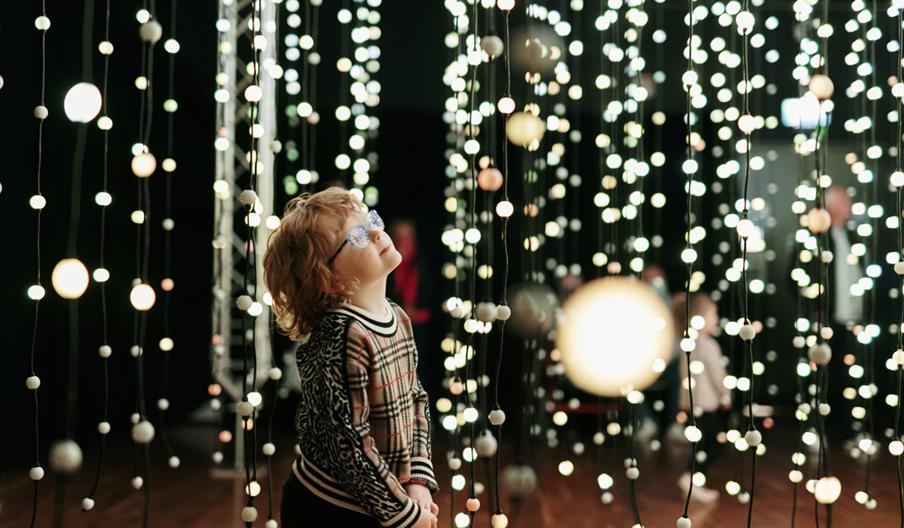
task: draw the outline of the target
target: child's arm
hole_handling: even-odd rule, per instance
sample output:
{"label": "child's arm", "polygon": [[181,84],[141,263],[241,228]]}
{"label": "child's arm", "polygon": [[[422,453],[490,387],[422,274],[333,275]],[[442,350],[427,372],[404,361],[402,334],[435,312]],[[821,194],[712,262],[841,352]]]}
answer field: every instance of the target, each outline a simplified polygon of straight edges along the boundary
{"label": "child's arm", "polygon": [[333,417],[334,436],[337,440],[334,456],[338,457],[341,470],[337,477],[345,489],[372,515],[385,527],[412,526],[422,515],[421,508],[409,497],[378,451],[370,434],[368,393],[370,364],[370,355],[362,337],[349,330],[347,338],[345,355],[345,385],[335,384],[335,392],[330,400],[335,403],[331,413]]}
{"label": "child's arm", "polygon": [[433,472],[431,443],[429,401],[428,395],[416,377],[415,384],[415,417],[411,464],[411,481],[424,484],[432,493],[437,493],[439,489]]}

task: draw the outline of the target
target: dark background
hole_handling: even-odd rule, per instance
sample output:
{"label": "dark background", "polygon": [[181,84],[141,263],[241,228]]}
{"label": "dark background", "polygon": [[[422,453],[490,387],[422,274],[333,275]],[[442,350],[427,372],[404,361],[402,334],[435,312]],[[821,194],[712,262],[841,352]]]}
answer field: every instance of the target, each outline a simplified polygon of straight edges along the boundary
{"label": "dark background", "polygon": [[[169,414],[177,422],[205,401],[210,377],[209,360],[213,160],[216,2],[180,2],[178,37],[182,47],[176,61],[176,159],[180,165],[174,175],[173,294],[174,347]],[[439,235],[450,219],[442,209],[447,128],[440,115],[447,91],[440,78],[451,53],[442,43],[451,23],[441,3],[385,1],[382,6],[380,130],[377,149],[381,158],[375,180],[381,191],[378,208],[385,219],[414,218],[420,230],[423,250],[437,267],[449,258]],[[2,358],[1,393],[6,410],[1,466],[23,466],[31,457],[32,400],[25,386],[34,308],[24,293],[35,278],[35,217],[27,198],[35,192],[36,126],[31,110],[39,101],[40,35],[32,24],[39,11],[31,3],[0,1],[0,72],[6,83],[0,91],[0,223],[8,234],[0,250]],[[83,79],[80,48],[82,12],[79,2],[47,2],[52,25],[47,35],[47,105],[51,113],[45,124],[43,190],[49,204],[43,213],[41,272],[48,294],[40,304],[37,347],[42,449],[62,433],[66,371],[69,345],[66,304],[53,293],[48,280],[54,264],[65,256],[76,126],[65,119],[61,102],[68,87]],[[107,252],[110,323],[113,435],[127,436],[127,419],[134,406],[135,362],[129,355],[132,314],[127,295],[134,269],[134,228],[128,217],[135,204],[135,180],[129,169],[129,147],[138,138],[138,93],[132,84],[140,69],[140,44],[134,15],[141,1],[115,1],[111,17],[112,56],[108,112],[115,122],[111,136]],[[650,255],[666,268],[673,290],[681,287],[684,271],[677,258],[683,231],[682,161],[684,96],[678,85],[685,64],[678,58],[685,28],[681,22],[684,6],[670,2],[652,5],[651,23],[668,29],[669,43],[656,47],[646,36],[652,70],[662,61],[668,82],[646,104],[668,113],[668,125],[647,137],[647,153],[660,146],[670,160],[655,183],[670,199],[665,210],[645,212],[647,233],[661,233],[667,244]],[[776,397],[758,394],[759,401],[789,403],[794,392],[793,366],[798,354],[790,347],[791,295],[785,285],[785,244],[794,222],[788,208],[799,165],[789,149],[793,131],[781,128],[755,136],[757,154],[774,148],[778,159],[757,175],[751,193],[766,198],[778,225],[767,233],[769,244],[777,253],[771,264],[764,261],[757,272],[779,288],[775,296],[758,296],[751,313],[775,315],[779,325],[757,345],[778,352],[778,364],[768,366],[764,382],[781,388]],[[578,109],[585,136],[581,149],[569,147],[570,165],[585,177],[579,196],[584,228],[571,247],[561,250],[569,262],[582,262],[586,277],[596,275],[590,262],[598,236],[592,197],[599,184],[598,154],[592,140],[598,131],[598,97],[592,83],[599,69],[598,38],[592,27],[596,6],[588,2],[583,21],[586,49],[582,65],[585,99]],[[87,447],[99,419],[102,384],[101,363],[96,354],[100,324],[99,290],[94,282],[79,303],[78,440]],[[338,179],[323,160],[333,160],[339,139],[332,115],[337,87],[334,71],[337,38],[334,5],[324,7],[322,18],[319,155],[322,180]],[[750,105],[777,116],[779,99],[797,94],[789,72],[794,48],[791,12],[770,3],[758,13],[780,15],[782,26],[767,33],[768,46],[782,50],[780,65],[765,64],[759,51],[752,51],[752,73],[761,72],[777,84],[778,97],[756,92]],[[78,255],[90,270],[97,266],[99,211],[92,198],[100,188],[101,133],[91,123],[81,192]],[[840,29],[847,14],[839,9],[832,52],[837,105],[832,137],[842,137],[841,123],[852,115],[860,115],[842,94],[852,74],[840,61],[850,40]],[[148,402],[156,401],[163,364],[155,343],[162,337],[160,316],[151,311],[145,358]],[[165,122],[161,106],[167,81],[166,55],[158,45],[154,126],[151,145],[165,145]],[[152,211],[151,283],[162,280],[160,210]],[[887,272],[877,286],[880,322],[889,323],[896,305],[885,294],[894,282]],[[520,257],[523,225],[512,223],[513,283],[524,270]],[[857,142],[833,141],[832,175],[841,180],[851,177],[838,157]],[[99,4],[91,43],[95,84],[100,84],[101,61],[95,50],[100,39],[103,15]],[[709,222],[719,201],[710,193],[698,204],[701,221]],[[888,211],[891,197],[884,187],[893,160],[884,158],[877,173]],[[716,161],[708,152],[701,155],[701,177],[709,184]],[[711,231],[701,253],[707,258],[727,235]],[[163,203],[162,170],[152,180],[153,208]],[[159,2],[157,14],[168,36],[169,2]],[[880,49],[880,83],[895,60]],[[715,288],[719,278],[711,261],[705,263],[709,288]],[[884,122],[878,133],[886,146],[894,139],[890,125]],[[513,74],[515,100],[527,95],[518,73]],[[716,128],[703,120],[701,132],[714,145]],[[511,188],[517,206],[524,192],[516,177]],[[887,337],[875,347],[882,358],[892,350]],[[451,288],[439,278],[436,270],[437,300]],[[890,231],[881,226],[882,248],[892,248]],[[444,332],[437,327],[427,353],[439,354],[435,344]],[[278,181],[293,170],[281,159],[276,174]],[[885,96],[878,111],[881,121],[892,104]],[[513,168],[523,163],[521,151],[512,149]],[[725,301],[722,314],[736,316],[736,307]],[[768,181],[779,184],[775,195],[765,190]],[[880,13],[882,28],[890,32],[889,19]],[[707,79],[713,59],[700,72]]]}

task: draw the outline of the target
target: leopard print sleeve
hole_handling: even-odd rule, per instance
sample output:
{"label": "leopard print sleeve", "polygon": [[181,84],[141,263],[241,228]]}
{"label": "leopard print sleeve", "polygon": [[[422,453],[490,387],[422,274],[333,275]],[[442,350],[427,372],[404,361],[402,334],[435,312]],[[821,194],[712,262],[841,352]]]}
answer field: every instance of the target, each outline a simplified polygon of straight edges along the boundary
{"label": "leopard print sleeve", "polygon": [[331,340],[334,344],[330,353],[331,358],[342,357],[343,368],[337,369],[343,377],[335,383],[323,384],[333,392],[324,401],[332,402],[333,419],[331,423],[335,440],[332,454],[337,479],[362,507],[387,527],[412,527],[420,516],[420,507],[409,498],[399,482],[377,450],[374,439],[370,435],[368,392],[370,364],[370,355],[365,341],[359,333],[352,330],[354,325],[350,320],[340,330],[342,339]]}

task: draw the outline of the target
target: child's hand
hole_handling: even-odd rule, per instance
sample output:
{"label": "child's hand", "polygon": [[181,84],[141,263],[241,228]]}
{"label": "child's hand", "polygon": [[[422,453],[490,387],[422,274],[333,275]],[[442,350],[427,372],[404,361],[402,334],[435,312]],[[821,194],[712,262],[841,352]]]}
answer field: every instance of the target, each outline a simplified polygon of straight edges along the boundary
{"label": "child's hand", "polygon": [[407,484],[405,487],[406,492],[410,498],[423,509],[428,511],[432,511],[431,505],[434,505],[431,495],[428,488],[420,484]]}
{"label": "child's hand", "polygon": [[425,508],[422,508],[420,515],[415,524],[413,528],[438,528],[438,520],[436,516]]}

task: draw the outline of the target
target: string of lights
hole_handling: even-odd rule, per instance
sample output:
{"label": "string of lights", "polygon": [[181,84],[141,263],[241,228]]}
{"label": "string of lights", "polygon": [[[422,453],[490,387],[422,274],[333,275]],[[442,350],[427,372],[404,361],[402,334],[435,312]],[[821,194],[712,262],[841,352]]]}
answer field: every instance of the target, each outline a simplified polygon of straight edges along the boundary
{"label": "string of lights", "polygon": [[171,353],[175,345],[172,338],[171,319],[171,310],[172,294],[175,284],[172,275],[172,232],[175,226],[173,215],[173,175],[178,165],[174,157],[175,133],[175,115],[179,106],[175,96],[175,74],[176,54],[180,51],[181,47],[176,35],[178,0],[171,0],[170,13],[169,35],[164,44],[164,49],[169,56],[168,63],[168,80],[167,97],[163,103],[163,109],[167,113],[166,144],[166,157],[160,165],[165,173],[164,180],[165,185],[164,216],[161,225],[164,233],[163,250],[163,278],[160,283],[162,302],[163,336],[157,344],[163,355],[163,369],[160,398],[156,401],[159,412],[159,427],[169,467],[174,469],[180,467],[181,461],[174,453],[166,428],[166,413],[170,406],[168,397]]}
{"label": "string of lights", "polygon": [[[901,220],[902,202],[902,188],[904,188],[904,169],[902,169],[902,150],[904,146],[902,139],[902,100],[904,96],[904,2],[897,0],[892,3],[897,13],[897,50],[895,83],[891,90],[896,102],[895,170],[890,177],[890,182],[896,193],[895,223],[897,226],[894,270],[898,278],[898,291],[904,294],[904,263],[901,259],[904,254],[904,225]],[[896,369],[896,385],[894,423],[894,439],[889,443],[888,450],[895,458],[900,518],[900,525],[904,528],[904,469],[901,457],[904,452],[904,444],[901,440],[901,408],[904,403],[904,327],[901,323],[904,319],[904,295],[901,294],[901,309],[897,326],[896,349],[892,356]]]}
{"label": "string of lights", "polygon": [[750,9],[749,1],[745,1],[744,10],[738,13],[735,18],[738,32],[742,35],[742,108],[741,115],[738,119],[738,127],[745,136],[743,151],[745,155],[741,219],[737,227],[741,248],[742,283],[743,293],[741,302],[743,323],[738,334],[744,342],[746,354],[747,377],[750,383],[747,393],[747,429],[744,435],[744,441],[751,449],[751,460],[752,466],[747,519],[748,528],[752,526],[753,512],[757,479],[757,458],[760,452],[765,450],[762,434],[756,427],[754,405],[755,392],[754,381],[754,367],[755,363],[753,341],[757,334],[757,330],[751,319],[749,308],[750,285],[748,275],[748,240],[757,228],[750,219],[750,203],[749,190],[751,166],[751,134],[761,125],[751,113],[749,100],[752,87],[749,64],[749,36],[755,24],[755,18]]}
{"label": "string of lights", "polygon": [[[245,504],[241,512],[241,518],[247,527],[251,527],[259,514],[253,502],[261,490],[257,479],[257,432],[256,427],[257,409],[263,401],[256,387],[258,359],[255,335],[257,330],[254,318],[262,314],[263,307],[256,299],[258,293],[257,288],[256,229],[259,222],[251,218],[260,210],[256,188],[263,163],[260,159],[260,140],[265,132],[260,120],[260,103],[264,94],[261,85],[261,51],[269,45],[268,40],[262,33],[261,0],[253,0],[250,22],[252,60],[250,64],[251,82],[244,90],[244,97],[247,102],[251,125],[249,130],[250,147],[246,154],[249,168],[249,173],[245,189],[239,195],[239,201],[244,208],[246,228],[244,244],[245,260],[242,290],[235,303],[242,312],[242,397],[235,408],[241,418],[244,450],[243,454]],[[251,319],[251,329],[247,327]]]}
{"label": "string of lights", "polygon": [[[826,400],[828,392],[828,365],[833,353],[827,341],[834,336],[828,321],[829,270],[828,265],[835,257],[828,249],[827,234],[831,225],[831,218],[826,208],[826,190],[831,184],[831,178],[825,173],[828,145],[828,131],[832,108],[831,97],[835,88],[828,74],[828,38],[834,33],[828,17],[828,2],[823,2],[817,35],[821,40],[820,48],[822,53],[817,62],[817,72],[809,79],[809,89],[820,103],[820,124],[816,130],[814,153],[816,173],[816,206],[808,215],[808,227],[816,236],[816,252],[819,256],[818,267],[818,282],[820,286],[816,296],[817,312],[816,323],[817,341],[808,351],[808,357],[816,366],[816,380],[815,401],[817,432],[819,443],[817,478],[813,484],[816,523],[819,523],[819,504],[826,505],[828,524],[832,523],[832,505],[841,494],[841,481],[830,473],[828,441],[825,425],[826,417],[832,409]],[[821,121],[822,113],[826,114],[825,125]]]}
{"label": "string of lights", "polygon": [[[268,362],[265,358],[262,363],[269,363],[267,370],[267,377],[271,386],[269,411],[265,440],[261,447],[261,452],[265,458],[266,469],[267,501],[267,520],[264,528],[277,528],[278,524],[274,516],[273,458],[276,452],[276,447],[273,437],[273,430],[281,388],[282,371],[279,366],[279,356],[271,353]],[[265,67],[274,81],[273,93],[274,99],[278,90],[279,81],[286,77],[286,71],[278,64],[279,52],[272,51],[271,56],[264,60]],[[280,24],[283,7],[281,0],[276,0],[271,7],[275,12],[272,19],[274,24],[269,29],[272,34],[272,42],[274,46],[280,46]],[[276,130],[272,130],[270,137],[270,151],[275,155],[282,151],[282,142],[276,139]],[[271,232],[279,226],[280,219],[274,215],[269,215],[264,224]],[[263,304],[269,307],[272,306],[272,294],[266,290],[262,296]],[[275,327],[275,317],[272,311],[266,316],[268,331]],[[272,160],[273,175],[276,175],[276,159]],[[250,485],[246,493],[253,492]],[[256,481],[258,491],[261,485]],[[252,448],[256,449],[257,439]]]}
{"label": "string of lights", "polygon": [[350,80],[353,61],[349,56],[350,52],[349,47],[352,31],[350,27],[354,15],[350,8],[350,0],[343,0],[337,16],[340,24],[340,57],[335,65],[340,77],[339,96],[339,104],[335,114],[338,121],[340,130],[339,139],[340,151],[334,159],[334,165],[338,170],[344,183],[349,184],[348,170],[351,165],[351,157],[345,152],[349,139],[349,121],[352,116],[350,93]]}
{"label": "string of lights", "polygon": [[[795,285],[795,296],[797,303],[797,319],[794,326],[795,334],[792,341],[793,346],[798,350],[797,374],[796,378],[797,388],[795,417],[799,423],[796,449],[791,458],[792,468],[787,476],[792,484],[792,499],[791,528],[796,527],[799,489],[804,476],[800,468],[804,466],[807,458],[803,452],[806,438],[812,433],[808,425],[812,420],[811,411],[812,407],[808,401],[808,391],[813,385],[811,376],[812,372],[807,355],[807,339],[804,333],[810,329],[810,321],[806,316],[805,307],[809,305],[808,294],[802,289],[810,285],[810,278],[803,266],[813,258],[806,244],[811,238],[807,229],[798,230],[793,247],[795,266],[790,275]],[[806,146],[806,137],[803,131],[805,124],[800,115],[795,124],[797,129],[794,144],[799,166],[795,196],[796,200],[792,203],[791,210],[802,226],[808,217],[806,202],[809,187],[804,186],[807,179],[807,156],[811,153]],[[805,10],[795,9],[795,17],[799,34],[799,52],[797,56],[806,59],[810,58],[804,48],[809,39],[809,12]],[[798,82],[798,100],[803,102],[807,90],[803,83]],[[797,78],[801,79],[810,77],[810,72],[805,69]]]}
{"label": "string of lights", "polygon": [[136,406],[131,418],[132,424],[131,436],[135,446],[134,476],[132,482],[133,488],[143,491],[143,509],[142,522],[145,527],[150,523],[150,498],[151,478],[150,445],[155,435],[155,429],[147,415],[144,364],[144,345],[146,336],[148,312],[156,303],[156,293],[149,282],[151,197],[150,188],[150,178],[157,170],[157,161],[149,146],[153,121],[153,101],[154,57],[155,45],[163,37],[163,28],[156,18],[155,2],[145,1],[137,16],[142,47],[141,74],[134,83],[140,94],[139,129],[138,142],[133,145],[131,168],[137,179],[137,208],[130,217],[136,226],[136,270],[130,297],[130,301],[135,311],[133,318],[133,344],[130,351],[136,362]]}
{"label": "string of lights", "polygon": [[873,333],[878,336],[879,328],[875,321],[875,295],[872,276],[881,271],[880,266],[870,263],[878,256],[878,239],[874,217],[881,216],[881,206],[877,204],[876,181],[877,160],[882,154],[882,148],[876,144],[876,102],[882,95],[881,87],[876,86],[875,63],[875,41],[881,38],[881,29],[868,27],[875,17],[875,1],[871,9],[863,2],[851,4],[852,16],[844,28],[852,35],[851,50],[845,57],[845,63],[854,68],[856,76],[846,91],[847,97],[856,103],[860,117],[846,120],[845,128],[859,138],[859,152],[847,152],[845,159],[860,185],[858,189],[859,200],[852,205],[852,214],[866,218],[857,225],[856,233],[871,247],[861,258],[868,277],[860,277],[851,294],[855,296],[861,292],[863,311],[862,324],[855,326],[853,330],[860,348],[857,354],[847,354],[844,359],[853,387],[844,387],[844,397],[851,396],[855,405],[851,411],[858,431],[856,446],[850,447],[850,453],[856,458],[865,458],[864,488],[855,493],[855,500],[868,508],[873,456],[879,450],[874,442],[873,405],[874,372],[872,367],[873,345]]}
{"label": "string of lights", "polygon": [[37,518],[39,498],[39,484],[45,473],[41,464],[40,453],[39,402],[38,390],[41,381],[37,373],[37,358],[40,303],[46,293],[41,281],[41,224],[42,212],[46,205],[46,200],[41,191],[44,141],[43,137],[44,123],[49,113],[45,102],[46,86],[46,35],[51,25],[46,8],[46,1],[42,1],[40,15],[34,20],[34,26],[40,34],[41,61],[40,66],[40,102],[33,108],[33,115],[37,120],[37,124],[35,194],[29,198],[29,206],[36,212],[35,221],[35,269],[35,283],[28,288],[27,295],[34,303],[33,327],[29,355],[29,375],[26,379],[26,387],[33,393],[34,462],[28,472],[33,484],[32,512],[30,526],[34,528]]}
{"label": "string of lights", "polygon": [[[89,284],[88,270],[78,257],[78,235],[81,213],[81,191],[87,139],[87,125],[97,114],[100,107],[99,92],[93,84],[86,82],[76,85],[68,91],[64,103],[64,110],[68,119],[77,124],[70,182],[70,202],[66,252],[67,257],[58,262],[54,268],[52,278],[54,289],[60,297],[67,300],[68,320],[69,354],[65,364],[66,380],[65,388],[66,392],[63,422],[63,437],[50,447],[50,466],[58,473],[57,488],[54,505],[54,520],[61,525],[65,517],[64,496],[70,477],[81,468],[83,457],[81,448],[75,440],[79,392],[78,388],[79,340],[79,300],[85,292]],[[90,80],[93,75],[91,52],[94,6],[92,2],[84,2],[82,17],[82,76]]]}
{"label": "string of lights", "polygon": [[[503,214],[512,210],[509,194],[510,166],[508,140],[502,139],[502,199],[495,205],[495,211],[501,222],[501,243],[503,252],[502,289],[500,300],[495,311],[495,318],[499,323],[498,340],[499,346],[495,372],[493,410],[489,412],[488,419],[491,425],[496,427],[496,437],[499,444],[503,441],[503,426],[505,422],[505,415],[500,403],[499,393],[505,347],[504,339],[506,322],[512,313],[508,305],[508,291],[510,262],[508,240],[508,225],[511,214]],[[503,41],[505,80],[505,87],[502,95],[496,103],[496,107],[503,119],[503,130],[507,130],[508,120],[516,105],[512,98],[510,16],[514,4],[514,0],[497,0],[496,5],[503,14],[504,37]],[[507,528],[508,519],[501,506],[500,472],[501,468],[501,450],[496,450],[493,477],[495,488],[495,502],[491,522],[493,528]]]}
{"label": "string of lights", "polygon": [[107,438],[111,428],[109,417],[110,387],[110,374],[109,359],[112,354],[112,348],[109,343],[108,328],[108,317],[106,284],[111,274],[105,267],[107,207],[112,203],[112,197],[108,191],[109,161],[109,133],[113,124],[112,119],[107,114],[107,110],[110,64],[109,59],[113,52],[113,45],[110,40],[110,0],[105,3],[104,20],[104,37],[98,46],[98,51],[103,57],[103,75],[100,114],[96,125],[102,130],[103,140],[103,149],[101,190],[95,195],[95,202],[100,208],[99,256],[98,266],[93,273],[93,279],[100,284],[101,318],[101,342],[98,351],[103,367],[103,398],[101,418],[97,428],[100,439],[100,451],[95,476],[90,492],[82,500],[81,509],[86,512],[94,508],[104,466],[107,444]]}
{"label": "string of lights", "polygon": [[677,522],[678,528],[690,528],[691,522],[688,511],[695,483],[698,444],[703,434],[696,424],[693,394],[693,381],[691,367],[691,355],[696,347],[696,341],[690,337],[691,324],[690,319],[690,297],[692,290],[693,267],[697,257],[692,236],[694,217],[693,201],[694,189],[694,175],[697,171],[698,165],[695,159],[694,138],[694,125],[696,118],[692,111],[693,92],[699,90],[698,77],[695,68],[695,47],[699,47],[700,38],[694,32],[696,22],[694,0],[689,0],[685,21],[688,27],[688,36],[685,49],[687,60],[687,68],[681,79],[686,96],[686,112],[684,117],[687,133],[685,138],[686,144],[686,158],[682,165],[682,169],[688,179],[685,188],[687,195],[685,248],[681,254],[682,261],[687,265],[687,277],[685,283],[684,312],[685,316],[683,336],[680,342],[680,348],[685,354],[687,366],[687,376],[682,384],[683,388],[688,391],[690,411],[688,417],[690,424],[685,429],[685,436],[691,444],[690,479],[683,512]]}
{"label": "string of lights", "polygon": [[466,207],[460,194],[464,189],[464,181],[460,175],[468,170],[467,159],[461,154],[465,132],[462,105],[467,103],[465,91],[467,85],[465,78],[468,72],[467,61],[463,51],[470,22],[465,4],[461,2],[450,2],[445,5],[452,17],[452,32],[448,33],[445,39],[446,46],[453,49],[452,60],[445,70],[443,80],[453,94],[446,100],[444,118],[449,127],[445,156],[448,162],[446,173],[449,182],[446,191],[445,209],[450,215],[450,223],[445,227],[442,240],[452,254],[452,262],[446,263],[442,274],[452,281],[452,296],[445,301],[443,308],[451,316],[449,332],[443,341],[442,348],[448,355],[444,363],[450,398],[440,398],[436,404],[438,412],[447,414],[441,418],[442,427],[449,433],[450,444],[446,460],[451,471],[450,484],[452,491],[449,510],[450,523],[454,523],[456,519],[456,492],[464,489],[467,480],[459,472],[463,460],[458,456],[460,427],[465,424],[463,414],[464,404],[459,401],[464,389],[459,370],[464,367],[470,350],[459,340],[460,326],[456,320],[462,318],[469,309],[460,295],[466,265],[463,257],[458,254],[465,250],[463,226],[465,221]]}
{"label": "string of lights", "polygon": [[[477,481],[476,470],[477,462],[476,443],[478,422],[477,397],[477,385],[480,378],[479,372],[474,372],[474,361],[477,355],[475,347],[475,334],[483,323],[478,321],[477,308],[477,279],[479,254],[480,232],[478,226],[478,210],[477,191],[478,161],[477,157],[481,147],[479,136],[482,118],[477,118],[478,72],[480,64],[484,61],[485,53],[480,45],[479,28],[479,3],[474,1],[470,18],[471,30],[466,43],[470,77],[468,89],[468,119],[466,125],[466,140],[464,146],[465,153],[469,155],[469,184],[470,196],[468,201],[466,241],[470,244],[468,286],[468,295],[471,302],[471,308],[464,322],[464,329],[467,334],[467,346],[469,350],[475,350],[475,354],[465,363],[465,420],[470,423],[469,432],[469,446],[463,450],[462,456],[469,464],[469,495],[465,504],[467,512],[468,525],[472,525],[481,504],[477,496]],[[464,524],[464,518],[457,515],[456,524]]]}

